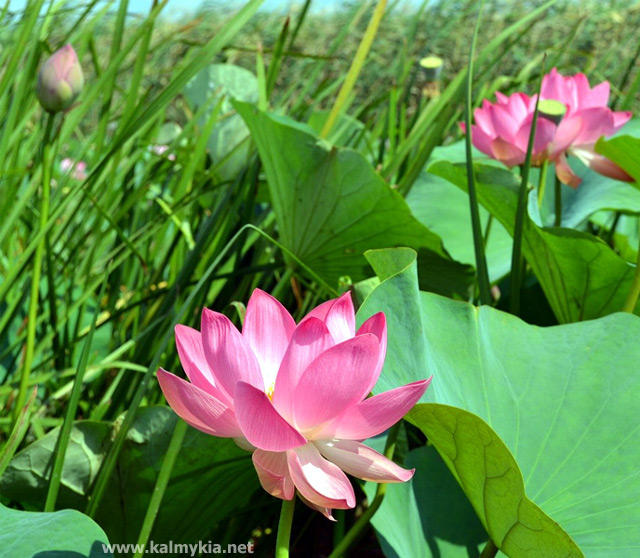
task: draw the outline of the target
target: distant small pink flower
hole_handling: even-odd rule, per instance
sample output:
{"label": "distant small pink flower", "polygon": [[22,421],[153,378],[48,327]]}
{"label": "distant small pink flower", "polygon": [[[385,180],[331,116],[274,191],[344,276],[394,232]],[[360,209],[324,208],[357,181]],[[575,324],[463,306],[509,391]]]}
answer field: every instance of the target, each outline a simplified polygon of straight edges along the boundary
{"label": "distant small pink flower", "polygon": [[[582,160],[584,164],[603,175],[625,181],[633,180],[625,172],[612,162],[596,152],[594,147],[597,140],[603,136],[607,137],[619,130],[631,117],[630,112],[615,112],[608,108],[609,82],[604,82],[591,89],[585,74],[564,77],[554,68],[542,79],[541,100],[554,100],[563,104],[567,110],[557,123],[543,113],[539,113],[532,154],[532,165],[539,165],[546,160],[554,162],[557,176],[564,183],[576,188],[581,180],[572,170],[566,161],[566,154],[571,154]],[[475,122],[472,126],[472,142],[477,149],[509,167],[524,164],[537,96],[530,97],[523,93],[517,93],[507,96],[496,92],[497,103],[484,100],[482,106],[474,111]]]}
{"label": "distant small pink flower", "polygon": [[160,368],[157,379],[172,409],[193,427],[213,436],[234,438],[240,446],[253,452],[252,458],[262,487],[276,498],[292,500],[296,490],[305,503],[332,520],[332,509],[354,508],[356,501],[353,488],[345,473],[373,482],[405,482],[413,476],[413,470],[406,470],[360,442],[384,431],[403,417],[420,399],[431,379],[419,381],[367,398],[381,373],[386,351],[386,321],[383,313],[374,314],[356,332],[354,308],[349,293],[318,306],[297,325],[284,307],[276,299],[256,288],[248,303],[241,334],[223,314],[204,309],[202,313],[201,332],[179,324],[175,330],[179,356],[190,383]]}
{"label": "distant small pink flower", "polygon": [[[156,144],[150,146],[151,151],[155,154],[159,156],[163,156],[168,150],[170,146],[163,144]],[[167,158],[171,161],[175,161],[176,158],[174,153],[168,153]]]}
{"label": "distant small pink flower", "polygon": [[582,180],[572,171],[566,160],[566,153],[576,156],[586,165],[599,173],[612,178],[624,181],[634,181],[622,169],[603,156],[595,152],[595,143],[602,136],[608,137],[618,131],[631,117],[631,113],[626,111],[613,111],[607,106],[610,90],[609,82],[605,81],[591,88],[586,76],[582,73],[571,76],[562,76],[554,67],[550,73],[544,76],[541,91],[541,99],[551,99],[563,103],[566,108],[566,113],[557,128],[556,135],[550,149],[550,157],[556,164],[556,173],[561,181],[576,188]]}
{"label": "distant small pink flower", "polygon": [[68,173],[66,172],[72,171],[71,175],[74,179],[83,181],[87,178],[86,167],[86,163],[83,161],[75,161],[69,158],[64,158],[60,163],[60,168],[63,173]]}

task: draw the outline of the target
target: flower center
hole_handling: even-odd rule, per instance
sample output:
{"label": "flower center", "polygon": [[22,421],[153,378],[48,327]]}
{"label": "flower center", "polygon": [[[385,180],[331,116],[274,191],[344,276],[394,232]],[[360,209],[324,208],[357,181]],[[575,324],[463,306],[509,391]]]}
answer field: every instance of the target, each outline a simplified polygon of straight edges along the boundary
{"label": "flower center", "polygon": [[273,401],[273,395],[275,386],[276,385],[272,384],[265,390],[265,392],[270,401]]}

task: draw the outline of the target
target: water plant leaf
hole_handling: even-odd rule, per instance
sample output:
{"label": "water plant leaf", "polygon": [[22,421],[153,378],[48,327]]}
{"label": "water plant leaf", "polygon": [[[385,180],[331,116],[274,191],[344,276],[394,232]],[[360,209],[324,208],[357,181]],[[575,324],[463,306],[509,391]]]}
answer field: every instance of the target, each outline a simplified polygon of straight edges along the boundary
{"label": "water plant leaf", "polygon": [[[564,323],[592,319],[618,311],[622,308],[633,277],[634,268],[600,239],[583,232],[561,228],[540,228],[528,216],[524,223],[523,242],[523,252],[541,285],[558,321]],[[518,180],[511,172],[491,165],[476,164],[476,173],[479,202],[495,216],[508,231],[512,232],[517,198]],[[431,172],[449,181],[462,189],[466,189],[465,167],[440,160],[429,168]]]}
{"label": "water plant leaf", "polygon": [[446,294],[467,294],[470,278],[469,267],[452,260],[443,247],[440,238],[416,220],[403,198],[380,177],[362,155],[350,149],[332,146],[317,138],[309,127],[286,118],[265,113],[246,103],[234,102],[236,109],[245,120],[257,145],[266,173],[272,204],[278,224],[281,242],[308,266],[331,284],[336,284],[341,276],[350,276],[354,282],[368,277],[368,267],[363,254],[368,249],[396,246],[410,246],[419,251],[423,288]]}
{"label": "water plant leaf", "polygon": [[[254,496],[259,487],[249,453],[238,448],[231,440],[214,438],[189,427],[176,461],[151,538],[155,542],[177,541],[185,543],[207,538],[220,522],[248,507],[252,501],[260,503],[261,494]],[[130,542],[136,539],[177,417],[167,406],[141,408],[128,434],[113,477],[95,518],[109,535],[111,542]],[[79,421],[74,424],[63,470],[58,505],[84,509],[87,493],[95,478],[117,424],[93,421]],[[55,429],[16,454],[0,481],[0,494],[33,510],[43,506],[50,473],[50,463],[58,430]]]}
{"label": "water plant leaf", "polygon": [[102,548],[109,542],[103,530],[89,517],[75,510],[63,510],[55,512],[30,512],[11,509],[0,504],[0,546],[3,556],[49,558],[107,558],[113,556]]}
{"label": "water plant leaf", "polygon": [[[630,527],[640,523],[640,426],[629,419],[636,415],[640,386],[637,364],[640,360],[640,348],[636,341],[640,333],[640,317],[619,313],[584,322],[543,328],[526,324],[513,316],[486,306],[479,307],[418,291],[415,265],[405,249],[367,252],[374,269],[384,260],[382,282],[368,296],[357,314],[360,322],[379,310],[388,315],[389,347],[387,361],[375,393],[432,375],[434,379],[422,400],[458,407],[483,419],[504,443],[521,469],[527,496],[567,532],[587,556],[602,557],[627,554],[640,545],[640,532]],[[483,460],[474,460],[470,466],[484,467]],[[445,414],[442,429],[451,427]],[[388,262],[397,263],[395,275]]]}

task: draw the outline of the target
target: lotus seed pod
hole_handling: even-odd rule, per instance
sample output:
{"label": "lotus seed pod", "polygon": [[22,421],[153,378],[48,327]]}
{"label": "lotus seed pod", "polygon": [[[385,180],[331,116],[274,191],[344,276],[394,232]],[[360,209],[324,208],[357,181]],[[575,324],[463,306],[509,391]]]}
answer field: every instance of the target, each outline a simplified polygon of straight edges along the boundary
{"label": "lotus seed pod", "polygon": [[423,58],[420,61],[420,66],[424,68],[425,74],[425,80],[428,82],[436,81],[439,80],[442,68],[444,61],[440,58],[436,56],[431,55]]}
{"label": "lotus seed pod", "polygon": [[67,110],[81,92],[84,82],[82,70],[76,54],[72,46],[68,43],[48,58],[40,68],[36,90],[36,96],[45,110],[52,113]]}

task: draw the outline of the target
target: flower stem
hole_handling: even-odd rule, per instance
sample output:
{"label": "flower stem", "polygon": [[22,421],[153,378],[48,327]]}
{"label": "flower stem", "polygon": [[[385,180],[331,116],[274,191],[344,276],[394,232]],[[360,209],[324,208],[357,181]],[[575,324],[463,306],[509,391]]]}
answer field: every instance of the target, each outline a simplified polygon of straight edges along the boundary
{"label": "flower stem", "polygon": [[[34,259],[28,316],[25,354],[17,397],[14,409],[14,425],[17,421],[21,410],[25,403],[35,348],[36,325],[38,310],[39,288],[46,237],[42,236],[36,248]],[[49,213],[52,163],[51,159],[52,135],[54,114],[48,113],[42,148],[42,194],[39,225],[40,232],[46,228]]]}
{"label": "flower stem", "polygon": [[[382,503],[386,492],[386,484],[380,483],[377,487],[375,496],[370,505],[353,525],[342,540],[334,548],[328,558],[339,558],[345,555],[350,546],[358,540],[367,525]],[[392,459],[399,429],[401,423],[400,422],[390,428],[385,447],[384,455],[389,459]]]}
{"label": "flower stem", "polygon": [[638,251],[636,265],[634,276],[631,287],[622,310],[625,312],[634,313],[635,308],[637,304],[638,299],[640,295],[640,244],[639,242]]}
{"label": "flower stem", "polygon": [[538,186],[538,206],[541,207],[544,197],[546,186],[546,182],[548,166],[548,160],[545,159],[542,164],[540,171]]}
{"label": "flower stem", "polygon": [[283,500],[281,510],[277,534],[275,558],[289,558],[289,548],[291,531],[295,502],[295,496],[290,500]]}
{"label": "flower stem", "polygon": [[555,213],[554,226],[559,227],[561,226],[562,218],[562,184],[557,176],[555,178]]}

